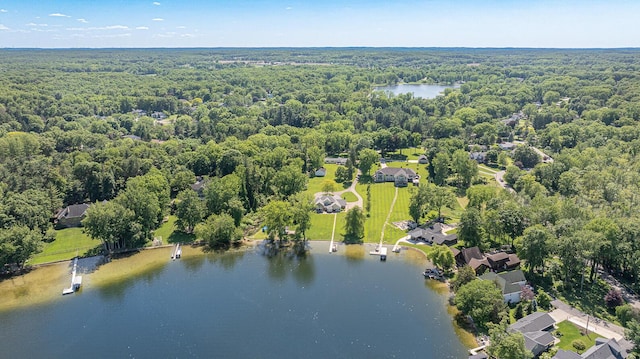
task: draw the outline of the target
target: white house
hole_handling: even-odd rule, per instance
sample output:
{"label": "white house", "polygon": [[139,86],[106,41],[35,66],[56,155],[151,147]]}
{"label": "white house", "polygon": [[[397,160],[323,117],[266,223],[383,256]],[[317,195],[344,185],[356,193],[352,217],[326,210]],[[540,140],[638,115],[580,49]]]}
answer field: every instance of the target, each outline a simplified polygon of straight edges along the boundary
{"label": "white house", "polygon": [[380,169],[375,172],[374,177],[375,182],[394,182],[396,187],[402,187],[407,186],[408,182],[413,181],[416,177],[416,173],[412,169],[406,168],[402,168],[386,167]]}
{"label": "white house", "polygon": [[520,269],[511,271],[499,273],[491,272],[487,272],[480,276],[479,279],[493,281],[501,289],[505,303],[517,303],[521,301],[522,288],[526,283],[526,279],[523,272]]}

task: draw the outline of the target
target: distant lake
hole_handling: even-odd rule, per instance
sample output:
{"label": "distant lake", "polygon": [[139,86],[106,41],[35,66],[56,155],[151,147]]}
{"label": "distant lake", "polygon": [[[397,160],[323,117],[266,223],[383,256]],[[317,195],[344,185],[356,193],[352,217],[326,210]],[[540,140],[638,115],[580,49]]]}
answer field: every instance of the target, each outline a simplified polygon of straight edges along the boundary
{"label": "distant lake", "polygon": [[434,98],[443,93],[445,89],[450,88],[457,88],[458,86],[437,85],[431,84],[399,84],[399,85],[375,87],[374,90],[388,92],[397,95],[409,93],[413,93],[414,97],[418,97],[428,99]]}
{"label": "distant lake", "polygon": [[[153,267],[146,272],[102,287],[91,287],[90,274],[82,291],[47,304],[0,312],[0,357],[9,358],[322,358],[467,358],[467,352],[454,332],[452,320],[445,307],[446,298],[427,287],[421,273],[424,260],[413,253],[392,254],[386,262],[380,262],[377,256],[368,255],[369,247],[353,247],[351,255],[341,255],[346,246],[340,246],[337,254],[328,254],[328,243],[312,243],[312,253],[302,258],[282,256],[267,257],[258,249],[232,253],[199,255],[170,262],[166,250],[154,250],[167,259],[166,264]],[[123,260],[130,266],[136,260],[134,256]],[[108,263],[100,271],[110,268]]]}

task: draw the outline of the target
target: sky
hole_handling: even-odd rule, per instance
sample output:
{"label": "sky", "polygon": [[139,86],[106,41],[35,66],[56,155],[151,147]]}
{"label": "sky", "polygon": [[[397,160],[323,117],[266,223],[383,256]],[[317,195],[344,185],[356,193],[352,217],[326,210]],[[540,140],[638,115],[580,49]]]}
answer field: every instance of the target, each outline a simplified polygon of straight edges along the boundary
{"label": "sky", "polygon": [[640,1],[636,0],[448,0],[384,0],[315,0],[311,1],[277,0],[157,0],[0,0],[0,48],[203,47],[342,47],[355,46],[378,47],[496,47],[597,48],[640,47]]}

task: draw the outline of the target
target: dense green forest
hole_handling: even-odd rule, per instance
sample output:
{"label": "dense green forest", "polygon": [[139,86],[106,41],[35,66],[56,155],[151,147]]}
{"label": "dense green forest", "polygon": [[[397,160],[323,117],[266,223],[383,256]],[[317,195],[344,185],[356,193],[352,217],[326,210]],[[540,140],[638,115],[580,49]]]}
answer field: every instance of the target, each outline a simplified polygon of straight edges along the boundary
{"label": "dense green forest", "polygon": [[[46,242],[54,239],[52,217],[59,208],[78,203],[94,203],[84,224],[89,235],[102,240],[108,250],[143,246],[170,210],[179,215],[178,228],[214,242],[229,243],[268,222],[272,239],[283,235],[287,226],[298,227],[302,237],[308,225],[309,201],[301,195],[310,173],[322,165],[325,155],[349,157],[353,167],[373,149],[383,156],[410,147],[425,148],[431,181],[470,199],[460,221],[459,234],[465,244],[489,248],[513,243],[532,273],[551,278],[560,290],[580,291],[594,281],[597,268],[610,270],[634,284],[640,271],[640,215],[637,210],[640,194],[640,52],[636,50],[436,49],[326,49],[282,49],[0,50],[0,264],[22,264]],[[400,83],[435,83],[460,85],[431,100],[407,95],[392,96],[373,90],[373,86]],[[467,168],[468,152],[486,146],[488,165],[506,168],[505,180],[515,192],[490,187],[474,168]],[[523,144],[512,153],[501,151],[496,144],[518,140],[541,149],[555,160],[547,163]],[[207,180],[202,202],[190,187],[201,176]]]}

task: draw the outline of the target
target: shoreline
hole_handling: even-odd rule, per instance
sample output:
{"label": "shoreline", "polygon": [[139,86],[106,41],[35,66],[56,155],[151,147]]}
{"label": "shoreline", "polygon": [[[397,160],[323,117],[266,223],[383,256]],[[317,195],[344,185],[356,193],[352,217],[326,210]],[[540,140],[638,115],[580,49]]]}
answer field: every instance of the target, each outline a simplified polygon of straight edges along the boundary
{"label": "shoreline", "polygon": [[[42,305],[55,302],[63,298],[61,291],[69,279],[70,266],[73,260],[65,260],[34,265],[30,271],[21,275],[7,278],[0,282],[0,312],[23,309],[32,306]],[[83,286],[89,286],[93,289],[99,289],[104,286],[120,283],[124,286],[129,281],[141,276],[151,275],[170,263],[170,250],[174,245],[165,245],[154,247],[146,247],[128,252],[133,254],[114,259],[99,266],[93,271],[84,275],[85,282]],[[430,281],[426,281],[425,285],[442,297],[446,310],[450,314],[455,333],[465,347],[474,348],[476,343],[475,336],[459,327],[454,319],[455,307],[448,304],[449,287],[445,283]],[[207,255],[202,246],[194,247],[190,245],[184,247],[183,258]],[[249,239],[243,241],[242,245],[233,251],[245,251],[256,248],[263,240],[259,239]],[[424,252],[419,249],[411,247],[403,247],[403,249],[411,249],[412,253],[420,254],[420,258],[430,263]],[[362,254],[344,250],[340,255],[348,256]],[[416,265],[425,265],[416,261],[405,257],[409,264]],[[308,240],[309,244],[320,243],[330,243],[324,240]],[[356,246],[364,248],[377,245],[373,243],[364,243]],[[136,257],[138,265],[133,266],[127,259]],[[350,245],[344,245],[348,248],[357,248]],[[81,295],[83,287],[78,293],[73,295]],[[368,255],[366,248],[362,253]]]}

